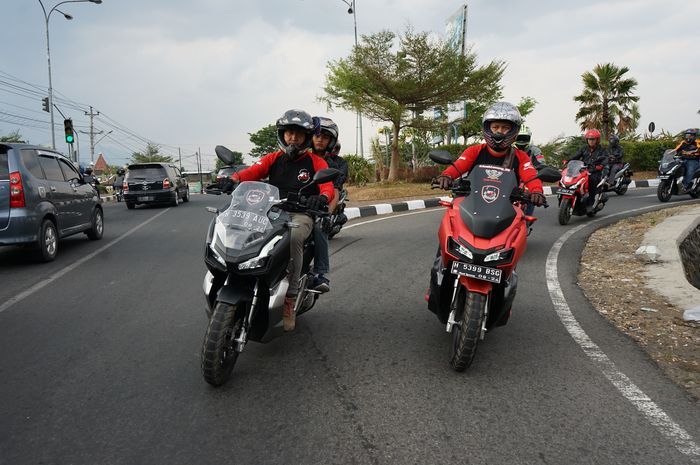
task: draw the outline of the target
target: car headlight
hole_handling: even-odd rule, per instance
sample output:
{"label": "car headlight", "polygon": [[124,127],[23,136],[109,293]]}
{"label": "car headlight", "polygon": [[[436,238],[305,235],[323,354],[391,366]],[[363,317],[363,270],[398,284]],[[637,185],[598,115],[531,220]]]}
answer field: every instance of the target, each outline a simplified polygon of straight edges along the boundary
{"label": "car headlight", "polygon": [[495,264],[495,262],[508,262],[512,259],[514,248],[509,248],[511,249],[507,249],[491,253],[484,258],[484,263],[491,262]]}
{"label": "car headlight", "polygon": [[455,256],[463,259],[469,261],[473,261],[474,257],[473,253],[466,247],[449,237],[448,244],[448,252]]}

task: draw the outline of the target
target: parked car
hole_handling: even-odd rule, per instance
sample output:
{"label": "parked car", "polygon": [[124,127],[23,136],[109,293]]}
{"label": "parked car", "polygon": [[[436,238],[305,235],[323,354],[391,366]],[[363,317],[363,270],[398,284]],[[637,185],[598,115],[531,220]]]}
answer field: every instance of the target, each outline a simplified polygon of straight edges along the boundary
{"label": "parked car", "polygon": [[242,170],[249,167],[247,166],[249,165],[241,164],[240,165],[224,166],[217,172],[216,177],[216,182],[218,182],[225,177],[230,177],[232,174]]}
{"label": "parked car", "polygon": [[19,143],[0,143],[0,245],[34,244],[42,261],[53,261],[57,254],[59,239],[84,231],[91,240],[101,239],[104,231],[103,210],[96,190],[84,180],[77,167],[68,159],[59,153],[42,147]]}
{"label": "parked car", "polygon": [[128,166],[123,185],[123,198],[128,209],[133,209],[138,204],[161,203],[167,203],[172,206],[176,206],[182,201],[189,202],[189,188],[186,177],[175,165],[167,163],[139,163]]}

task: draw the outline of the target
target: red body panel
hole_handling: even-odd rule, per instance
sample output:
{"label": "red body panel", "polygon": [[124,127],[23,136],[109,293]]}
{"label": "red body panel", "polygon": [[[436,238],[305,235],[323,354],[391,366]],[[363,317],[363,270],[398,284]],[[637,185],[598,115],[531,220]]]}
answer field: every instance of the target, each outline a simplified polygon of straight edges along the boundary
{"label": "red body panel", "polygon": [[567,167],[563,169],[560,184],[561,187],[569,189],[576,185],[579,181],[583,179],[581,183],[576,189],[575,194],[566,194],[560,195],[560,198],[570,198],[572,207],[574,207],[579,200],[588,192],[589,171],[586,169],[577,174],[569,176]]}

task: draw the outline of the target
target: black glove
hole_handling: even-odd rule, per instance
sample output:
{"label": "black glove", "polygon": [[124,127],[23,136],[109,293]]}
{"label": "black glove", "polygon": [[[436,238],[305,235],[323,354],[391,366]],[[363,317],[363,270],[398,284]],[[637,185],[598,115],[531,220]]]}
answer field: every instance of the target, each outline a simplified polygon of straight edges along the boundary
{"label": "black glove", "polygon": [[541,206],[545,204],[546,202],[546,197],[541,193],[533,192],[535,193],[531,193],[530,197],[530,201],[536,206]]}
{"label": "black glove", "polygon": [[452,178],[446,175],[440,175],[436,177],[435,177],[431,180],[431,184],[438,185],[441,189],[446,190],[450,189],[453,181]]}
{"label": "black glove", "polygon": [[223,193],[228,193],[226,194],[233,192],[237,184],[232,179],[227,177],[227,178],[220,179],[222,180],[218,183],[218,186]]}
{"label": "black glove", "polygon": [[306,205],[309,210],[320,211],[325,211],[327,208],[328,200],[325,195],[313,195],[308,197],[306,201]]}

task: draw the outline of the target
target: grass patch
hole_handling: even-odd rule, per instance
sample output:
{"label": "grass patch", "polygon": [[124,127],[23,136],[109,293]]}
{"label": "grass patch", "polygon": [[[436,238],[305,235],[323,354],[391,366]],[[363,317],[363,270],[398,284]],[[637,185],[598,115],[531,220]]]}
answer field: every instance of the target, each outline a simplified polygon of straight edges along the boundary
{"label": "grass patch", "polygon": [[354,201],[381,200],[397,199],[409,197],[424,197],[445,195],[442,191],[431,189],[429,183],[374,183],[361,186],[346,186],[349,198]]}

